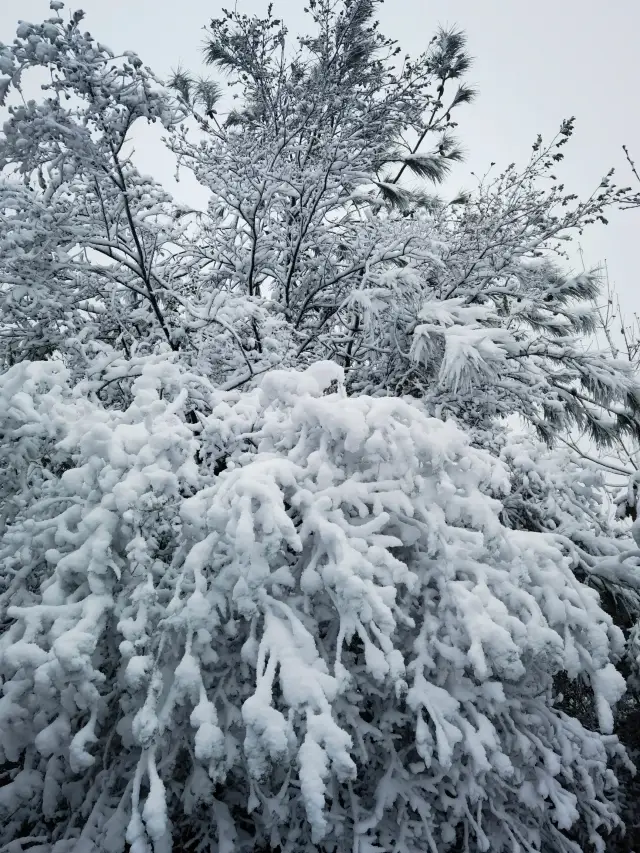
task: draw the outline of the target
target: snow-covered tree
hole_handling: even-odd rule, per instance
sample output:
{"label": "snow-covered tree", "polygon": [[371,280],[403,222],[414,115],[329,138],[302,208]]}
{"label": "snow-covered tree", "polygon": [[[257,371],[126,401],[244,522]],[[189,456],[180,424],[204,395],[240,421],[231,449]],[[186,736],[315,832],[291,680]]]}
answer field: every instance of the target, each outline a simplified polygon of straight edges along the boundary
{"label": "snow-covered tree", "polygon": [[[2,328],[0,360],[5,365],[62,351],[68,359],[74,349],[82,372],[87,368],[84,352],[88,342],[97,341],[125,352],[153,349],[159,339],[177,350],[180,340],[174,319],[177,308],[168,291],[173,256],[179,249],[180,211],[162,188],[138,172],[127,153],[130,130],[138,120],[159,121],[169,129],[185,115],[131,51],[119,56],[81,30],[83,14],[78,12],[65,24],[59,14],[59,3],[53,3],[54,16],[38,26],[21,22],[13,45],[0,45],[0,94],[10,110],[0,138],[1,256],[0,260]],[[22,91],[41,68],[48,72],[44,101],[25,100]]]}
{"label": "snow-covered tree", "polygon": [[[458,79],[469,65],[460,33],[440,32],[419,62],[406,61],[397,69],[396,49],[370,23],[375,3],[318,3],[311,8],[320,36],[304,39],[293,60],[285,51],[286,30],[278,19],[257,20],[232,13],[213,24],[208,57],[243,87],[243,109],[232,111],[223,123],[200,118],[206,138],[191,140],[186,131],[172,143],[180,159],[212,193],[195,252],[222,293],[239,295],[288,321],[288,341],[281,361],[296,364],[329,357],[344,365],[351,391],[416,395],[429,400],[434,413],[489,420],[516,412],[531,421],[546,440],[574,426],[591,432],[596,441],[610,444],[614,433],[635,433],[636,381],[627,364],[613,364],[608,354],[585,350],[583,338],[595,329],[594,300],[600,289],[597,272],[566,276],[558,266],[563,242],[592,222],[604,219],[606,208],[622,196],[607,174],[591,197],[581,202],[552,174],[574,129],[569,119],[550,143],[536,140],[530,162],[520,171],[514,164],[494,179],[486,177],[472,194],[461,194],[447,204],[433,194],[432,181],[441,181],[460,151],[452,136],[452,111],[473,98],[473,90]],[[259,371],[265,366],[260,317],[241,333],[247,360]],[[173,80],[188,106],[190,94],[199,90],[183,71]],[[400,178],[415,175],[410,185]],[[457,88],[447,97],[452,80]]]}
{"label": "snow-covered tree", "polygon": [[[147,363],[127,409],[107,409],[91,397],[89,382],[72,387],[64,367],[54,362],[18,364],[2,376],[4,454],[20,475],[13,516],[3,537],[5,628],[2,635],[1,745],[9,779],[2,790],[3,838],[45,837],[62,849],[123,850],[125,835],[133,851],[181,846],[308,848],[313,845],[429,849],[577,849],[565,830],[601,846],[600,835],[617,824],[609,799],[616,782],[607,762],[620,751],[615,738],[588,731],[552,706],[553,677],[560,671],[584,678],[595,692],[603,731],[612,730],[611,707],[625,689],[611,662],[623,652],[623,636],[599,607],[596,594],[576,580],[563,553],[538,534],[509,530],[500,523],[501,504],[486,492],[509,492],[505,465],[471,445],[455,425],[425,416],[420,404],[390,397],[346,396],[340,367],[320,362],[304,371],[271,372],[254,392],[217,392],[165,359]],[[197,438],[187,422],[190,384],[198,381],[212,406]],[[221,454],[227,458],[224,474],[213,473]]]}
{"label": "snow-covered tree", "polygon": [[[64,22],[60,0],[52,0],[53,17],[38,25],[21,23],[14,43],[0,46],[0,89],[11,110],[0,137],[0,565],[0,844],[10,851],[299,851],[558,851],[603,850],[608,833],[619,826],[616,772],[631,766],[614,732],[614,707],[624,692],[625,635],[606,605],[606,595],[640,591],[640,549],[608,517],[602,476],[575,453],[547,446],[582,429],[603,446],[637,436],[639,385],[632,365],[584,345],[597,322],[598,276],[562,273],[562,241],[597,220],[621,197],[608,176],[585,202],[569,194],[551,174],[573,129],[569,120],[552,143],[535,142],[532,158],[448,202],[432,193],[459,155],[452,112],[473,98],[463,34],[441,30],[418,60],[404,59],[374,23],[376,0],[311,0],[312,32],[291,52],[283,22],[231,13],[211,23],[207,58],[241,88],[236,109],[222,115],[217,83],[177,71],[166,88],[132,52],[117,56],[81,29],[81,12]],[[160,121],[178,161],[211,193],[206,212],[180,206],[129,157],[131,133],[138,121]],[[49,72],[42,103],[20,98],[22,81],[39,68]],[[505,418],[518,415],[530,431],[516,437]],[[572,700],[581,691],[591,699],[587,715]]]}

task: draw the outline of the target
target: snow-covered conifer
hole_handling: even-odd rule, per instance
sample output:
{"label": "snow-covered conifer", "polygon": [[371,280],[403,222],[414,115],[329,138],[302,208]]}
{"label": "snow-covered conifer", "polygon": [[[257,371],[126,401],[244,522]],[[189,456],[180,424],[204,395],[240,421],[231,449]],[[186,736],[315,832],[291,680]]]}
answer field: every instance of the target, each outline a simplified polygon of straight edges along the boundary
{"label": "snow-covered conifer", "polygon": [[[572,830],[602,849],[601,836],[617,824],[610,759],[623,757],[614,736],[589,731],[553,706],[554,675],[565,671],[594,690],[603,733],[612,731],[612,708],[625,688],[612,663],[623,651],[623,636],[599,606],[596,593],[577,581],[563,552],[541,534],[504,528],[497,494],[509,493],[504,463],[471,445],[455,424],[426,416],[420,403],[389,397],[345,396],[342,370],[333,363],[317,363],[303,372],[274,371],[253,391],[218,392],[200,382],[211,409],[197,438],[188,422],[190,378],[168,359],[146,363],[126,410],[105,408],[52,361],[16,364],[2,378],[2,434],[14,437],[16,482],[0,550],[3,567],[1,748],[8,778],[0,797],[4,843],[24,835],[47,838],[55,850],[102,849],[166,850],[173,844],[253,849],[265,845],[391,847],[399,836],[406,849],[449,849],[460,842],[474,849],[578,849],[565,833]],[[43,467],[24,464],[25,437]]]}

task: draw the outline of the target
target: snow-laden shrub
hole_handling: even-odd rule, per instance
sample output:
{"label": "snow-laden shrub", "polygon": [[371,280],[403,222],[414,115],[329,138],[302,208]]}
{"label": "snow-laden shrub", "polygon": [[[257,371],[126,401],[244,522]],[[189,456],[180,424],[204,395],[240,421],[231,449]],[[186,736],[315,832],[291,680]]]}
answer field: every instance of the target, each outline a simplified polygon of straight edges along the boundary
{"label": "snow-laden shrub", "polygon": [[[341,369],[322,362],[303,372],[272,371],[254,391],[218,392],[165,358],[148,358],[123,409],[105,408],[88,382],[73,387],[66,370],[54,362],[23,362],[0,376],[4,530],[0,543],[1,577],[0,696],[0,844],[30,838],[31,850],[111,853],[180,850],[389,850],[576,850],[587,839],[602,850],[602,835],[615,825],[613,756],[623,757],[612,729],[611,708],[625,688],[612,663],[624,648],[621,633],[599,606],[597,593],[575,580],[567,558],[545,534],[506,529],[496,495],[509,493],[507,469],[498,459],[472,447],[456,425],[428,417],[415,400],[345,396]],[[591,685],[603,734],[587,730],[552,704],[553,681],[558,672]],[[206,414],[192,417],[195,387]]]}

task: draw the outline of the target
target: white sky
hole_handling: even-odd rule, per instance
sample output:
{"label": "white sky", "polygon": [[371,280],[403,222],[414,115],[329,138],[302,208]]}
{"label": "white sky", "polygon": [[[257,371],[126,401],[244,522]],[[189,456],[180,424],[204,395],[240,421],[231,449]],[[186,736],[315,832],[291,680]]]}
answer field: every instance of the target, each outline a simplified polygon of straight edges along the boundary
{"label": "white sky", "polygon": [[[453,173],[451,191],[471,185],[470,169],[482,174],[493,160],[499,168],[513,161],[525,163],[538,131],[546,138],[554,134],[562,119],[576,115],[576,134],[565,150],[566,160],[561,173],[571,191],[588,195],[611,165],[616,167],[618,184],[628,185],[633,182],[620,147],[625,142],[640,164],[640,113],[637,93],[640,82],[640,0],[535,0],[386,0],[380,15],[385,33],[398,40],[403,50],[416,55],[426,47],[438,24],[456,24],[467,32],[470,51],[476,60],[468,79],[481,90],[475,103],[458,110],[458,133],[468,154],[467,161]],[[203,26],[234,0],[67,0],[68,10],[80,6],[86,11],[86,29],[114,50],[133,49],[161,76],[179,64],[200,71]],[[594,227],[580,238],[586,267],[607,261],[610,277],[619,293],[625,313],[640,312],[640,289],[638,285],[640,210],[610,215],[610,226]],[[11,42],[18,18],[37,22],[50,15],[48,0],[0,0],[0,41]],[[302,27],[304,0],[274,0],[274,10],[295,33]],[[150,172],[163,177],[170,174],[171,163],[152,141],[142,154]],[[239,9],[248,13],[263,11],[268,0],[236,0]],[[178,194],[191,192],[187,183],[178,189]]]}

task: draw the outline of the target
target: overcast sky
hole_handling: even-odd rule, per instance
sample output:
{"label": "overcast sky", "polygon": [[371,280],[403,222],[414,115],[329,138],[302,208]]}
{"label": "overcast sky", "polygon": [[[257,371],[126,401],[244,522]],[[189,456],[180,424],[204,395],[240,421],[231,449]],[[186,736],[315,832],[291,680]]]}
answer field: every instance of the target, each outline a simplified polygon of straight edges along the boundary
{"label": "overcast sky", "polygon": [[[567,148],[563,176],[572,191],[588,195],[611,165],[616,167],[618,183],[632,183],[620,146],[625,142],[640,162],[640,106],[637,93],[640,80],[640,0],[534,0],[386,0],[380,15],[386,33],[399,41],[402,49],[415,55],[424,49],[438,24],[456,24],[466,31],[475,62],[469,78],[481,91],[476,103],[458,110],[459,134],[469,157],[453,174],[451,191],[471,185],[470,169],[482,174],[492,160],[502,167],[513,161],[525,163],[536,135],[552,136],[563,118],[577,116],[575,137]],[[96,38],[116,50],[133,49],[161,76],[177,65],[200,69],[203,25],[236,0],[70,0],[66,8],[82,7],[87,14],[86,26]],[[640,210],[610,216],[610,226],[594,228],[580,239],[587,267],[607,261],[610,277],[620,295],[625,312],[640,311],[638,257],[640,250]],[[12,40],[17,19],[38,21],[49,15],[48,0],[0,0],[0,42]],[[274,0],[275,10],[295,33],[303,24],[303,0]],[[171,166],[156,144],[144,152],[150,171],[165,173]],[[237,0],[238,8],[249,13],[263,10],[268,0]],[[190,193],[189,185],[182,184],[178,193]]]}

